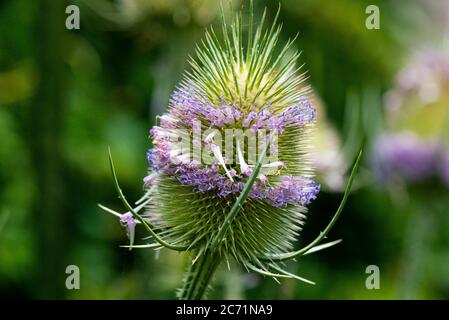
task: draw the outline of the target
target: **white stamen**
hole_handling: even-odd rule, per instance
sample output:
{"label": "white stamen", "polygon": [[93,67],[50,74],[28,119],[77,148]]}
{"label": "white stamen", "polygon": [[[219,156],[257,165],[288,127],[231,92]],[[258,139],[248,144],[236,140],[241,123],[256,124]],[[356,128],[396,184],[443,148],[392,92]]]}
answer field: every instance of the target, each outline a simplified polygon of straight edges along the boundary
{"label": "white stamen", "polygon": [[176,163],[180,163],[185,164],[190,163],[190,154],[185,154],[183,155],[178,155],[175,160],[174,162]]}
{"label": "white stamen", "polygon": [[231,174],[227,168],[225,164],[224,158],[222,156],[220,149],[217,145],[213,144],[210,145],[211,149],[215,157],[220,164],[224,169],[227,175],[233,183],[234,181]]}
{"label": "white stamen", "polygon": [[268,168],[277,167],[281,166],[279,167],[285,167],[285,163],[282,161],[276,161],[278,162],[274,162],[262,165],[263,168]]}
{"label": "white stamen", "polygon": [[204,140],[204,142],[207,146],[208,145],[212,143],[213,136],[214,137],[217,132],[217,131],[214,130],[214,131],[207,136],[206,137]]}
{"label": "white stamen", "polygon": [[178,121],[178,120],[168,115],[163,115],[159,117],[161,120],[169,122],[173,122],[173,123]]}
{"label": "white stamen", "polygon": [[182,150],[179,148],[177,149],[173,149],[169,151],[169,155],[171,159],[172,158],[176,157],[180,154]]}
{"label": "white stamen", "polygon": [[237,153],[240,166],[240,170],[242,174],[249,175],[247,174],[251,175],[249,166],[246,164],[240,145],[240,141],[238,141],[237,146]]}

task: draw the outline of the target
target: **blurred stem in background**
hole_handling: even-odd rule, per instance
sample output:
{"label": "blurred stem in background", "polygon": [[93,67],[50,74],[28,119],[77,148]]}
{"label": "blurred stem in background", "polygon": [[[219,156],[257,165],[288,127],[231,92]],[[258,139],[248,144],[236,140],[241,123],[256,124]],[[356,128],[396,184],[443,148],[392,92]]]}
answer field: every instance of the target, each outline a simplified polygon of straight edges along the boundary
{"label": "blurred stem in background", "polygon": [[241,300],[245,299],[243,282],[243,278],[239,266],[235,265],[231,268],[225,270],[226,274],[221,277],[224,282],[224,300]]}
{"label": "blurred stem in background", "polygon": [[8,211],[4,211],[0,216],[0,235],[1,233],[1,232],[5,226],[7,222],[8,218],[10,214],[10,212]]}
{"label": "blurred stem in background", "polygon": [[427,207],[420,204],[413,204],[412,201],[410,208],[411,214],[406,231],[404,247],[404,258],[402,262],[401,280],[398,299],[417,299],[424,276],[426,256],[430,247],[431,236],[434,226],[432,212],[433,211]]}
{"label": "blurred stem in background", "polygon": [[172,91],[181,78],[180,76],[185,66],[185,59],[193,49],[192,43],[195,43],[201,37],[197,35],[198,31],[195,29],[180,30],[174,35],[170,35],[171,39],[163,46],[163,50],[166,54],[159,56],[152,65],[158,75],[154,85],[152,100],[149,106],[149,111],[150,123],[152,123],[157,116],[165,112]]}
{"label": "blurred stem in background", "polygon": [[28,140],[33,160],[35,179],[38,191],[33,206],[36,254],[36,265],[34,269],[34,281],[32,289],[35,293],[35,297],[44,298],[62,298],[65,292],[64,279],[65,271],[64,258],[68,249],[67,217],[69,213],[67,209],[70,200],[67,195],[63,169],[63,157],[61,153],[61,142],[62,116],[64,111],[66,90],[65,83],[65,69],[63,61],[63,36],[65,32],[64,14],[65,10],[65,1],[40,0],[36,18],[35,38],[36,56],[39,79],[38,89],[29,114],[29,124],[30,136]]}

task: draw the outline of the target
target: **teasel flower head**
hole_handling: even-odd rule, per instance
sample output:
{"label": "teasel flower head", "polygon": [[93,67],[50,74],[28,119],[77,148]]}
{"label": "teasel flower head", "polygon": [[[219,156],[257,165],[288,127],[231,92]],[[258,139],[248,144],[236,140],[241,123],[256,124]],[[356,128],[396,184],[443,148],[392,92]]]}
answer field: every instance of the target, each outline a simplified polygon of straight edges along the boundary
{"label": "teasel flower head", "polygon": [[[311,283],[310,281],[289,273],[282,268],[281,262],[336,244],[339,241],[317,246],[327,232],[322,233],[315,241],[299,251],[291,251],[304,223],[307,205],[317,197],[320,187],[314,180],[314,172],[309,157],[310,140],[316,118],[316,111],[311,100],[309,87],[304,84],[306,78],[297,63],[300,53],[293,50],[294,38],[282,46],[278,45],[281,28],[277,22],[278,12],[272,24],[266,26],[264,13],[257,28],[253,33],[253,12],[251,7],[247,35],[243,36],[242,15],[236,15],[229,28],[223,16],[221,42],[213,27],[207,31],[204,39],[196,49],[196,57],[189,60],[191,67],[173,94],[167,112],[158,118],[158,124],[149,131],[154,145],[147,153],[150,174],[144,179],[146,193],[134,209],[124,201],[128,209],[151,234],[156,243],[132,247],[163,247],[192,253],[191,267],[179,296],[188,299],[202,297],[201,283],[206,281],[219,261],[235,260],[247,270],[275,278],[290,277]],[[143,215],[138,214],[139,209],[146,209]],[[117,183],[118,194],[124,198]]]}

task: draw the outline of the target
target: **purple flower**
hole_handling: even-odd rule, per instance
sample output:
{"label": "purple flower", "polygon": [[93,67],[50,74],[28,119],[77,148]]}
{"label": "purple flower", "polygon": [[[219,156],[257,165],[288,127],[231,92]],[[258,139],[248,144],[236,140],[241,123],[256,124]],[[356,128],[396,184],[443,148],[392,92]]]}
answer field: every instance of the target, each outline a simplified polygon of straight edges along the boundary
{"label": "purple flower", "polygon": [[435,174],[435,168],[437,168],[441,153],[441,148],[439,144],[433,141],[425,141],[410,133],[404,134],[386,134],[379,137],[374,146],[373,163],[375,172],[380,181],[387,184],[399,181],[414,182],[422,181],[429,178]]}
{"label": "purple flower", "polygon": [[234,113],[232,109],[232,107],[228,106],[222,106],[222,108],[221,110],[224,118],[223,122],[228,125],[233,124],[235,120],[234,117]]}
{"label": "purple flower", "polygon": [[125,226],[129,228],[129,227],[133,227],[137,224],[136,223],[134,219],[132,214],[130,213],[125,213],[127,214],[123,214],[120,218],[120,222],[125,225]]}
{"label": "purple flower", "polygon": [[[120,216],[120,222],[125,228],[126,226],[128,236],[130,240],[130,245],[132,246],[134,242],[135,229],[136,223],[135,219],[133,217],[132,213],[127,213]],[[130,250],[132,249],[131,247]]]}
{"label": "purple flower", "polygon": [[295,104],[286,108],[282,114],[274,114],[272,106],[268,103],[258,111],[255,104],[247,114],[241,111],[234,104],[228,104],[222,99],[220,108],[216,108],[203,97],[191,89],[182,88],[175,92],[172,97],[171,102],[170,115],[165,115],[160,118],[162,127],[171,129],[181,127],[179,126],[191,127],[194,120],[202,120],[206,121],[213,127],[221,128],[227,125],[232,125],[241,120],[242,128],[251,128],[254,132],[262,128],[276,131],[278,133],[282,133],[286,126],[296,125],[303,126],[315,122],[316,115],[316,111],[310,100],[304,96]]}
{"label": "purple flower", "polygon": [[294,179],[292,176],[285,176],[280,184],[273,187],[269,187],[267,191],[267,197],[272,204],[277,207],[285,206],[288,204],[299,204],[303,206],[308,205],[311,201],[315,199],[320,190],[320,186],[310,178],[303,177]]}
{"label": "purple flower", "polygon": [[[283,112],[276,113],[274,107],[268,103],[260,108],[256,105],[246,112],[240,110],[233,104],[221,99],[219,107],[215,107],[211,102],[191,89],[181,88],[173,94],[169,113],[160,117],[160,126],[153,127],[150,132],[154,146],[146,155],[150,166],[155,173],[144,178],[145,185],[150,185],[158,174],[165,174],[176,179],[183,185],[191,186],[194,191],[201,193],[214,192],[221,198],[238,195],[242,190],[247,180],[251,175],[253,170],[244,158],[244,147],[237,143],[237,152],[238,164],[234,167],[228,165],[223,153],[221,146],[215,144],[214,137],[219,130],[228,126],[239,128],[249,128],[254,131],[262,129],[282,134],[287,127],[301,127],[315,122],[315,110],[312,104],[307,98],[303,97],[295,104],[285,108]],[[254,185],[249,195],[250,199],[264,200],[274,206],[298,205],[305,206],[314,199],[319,191],[319,187],[312,179],[301,176],[294,177],[281,175],[283,181],[270,183],[270,176],[260,173],[257,181]],[[193,139],[192,146],[201,147],[211,151],[216,160],[210,165],[204,165],[198,162],[190,162],[190,157],[181,154],[181,149],[175,145],[177,129],[193,129],[195,119],[199,121],[203,127],[217,129],[202,140]],[[261,166],[266,169],[273,167],[278,174],[284,169],[285,163],[281,161],[275,161]],[[278,151],[273,146],[272,152]]]}
{"label": "purple flower", "polygon": [[251,111],[247,116],[243,119],[242,126],[246,128],[250,126],[251,124],[257,117],[258,116],[256,112]]}
{"label": "purple flower", "polygon": [[284,111],[285,122],[289,125],[293,124],[302,126],[307,124],[312,123],[316,120],[316,110],[309,99],[303,96],[298,103],[287,108],[285,112]]}

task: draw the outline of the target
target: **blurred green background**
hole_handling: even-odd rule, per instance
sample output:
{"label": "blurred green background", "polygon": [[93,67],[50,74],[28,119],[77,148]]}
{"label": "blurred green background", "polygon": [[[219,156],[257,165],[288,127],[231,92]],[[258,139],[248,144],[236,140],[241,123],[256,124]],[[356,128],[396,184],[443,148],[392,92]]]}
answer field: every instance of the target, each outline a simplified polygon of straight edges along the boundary
{"label": "blurred green background", "polygon": [[[180,285],[186,261],[183,256],[163,250],[158,256],[151,250],[127,250],[118,246],[127,243],[125,232],[117,220],[102,212],[97,206],[98,201],[123,212],[115,192],[107,163],[107,146],[111,147],[122,186],[129,198],[137,200],[143,191],[142,180],[146,173],[146,151],[150,146],[147,132],[167,106],[169,98],[187,65],[188,54],[194,54],[194,44],[201,40],[205,26],[218,23],[219,0],[87,0],[83,1],[25,0],[1,0],[0,8],[0,298],[119,299],[171,299]],[[289,264],[288,269],[318,283],[313,286],[286,279],[280,284],[234,268],[229,272],[223,268],[218,274],[211,298],[286,299],[394,299],[398,298],[449,299],[449,212],[447,188],[436,195],[427,195],[425,190],[412,193],[407,201],[399,201],[373,180],[366,158],[355,190],[342,217],[331,234],[332,239],[344,238],[338,246]],[[396,75],[416,46],[440,45],[446,35],[447,1],[343,0],[284,0],[280,12],[284,41],[298,33],[297,47],[301,49],[316,97],[321,101],[323,116],[348,148],[343,156],[349,167],[360,139],[360,126],[371,139],[382,126],[382,97],[392,86]],[[318,198],[310,207],[309,218],[299,242],[304,243],[322,230],[338,205],[342,192],[324,187]],[[70,4],[79,5],[81,15],[80,30],[67,30],[65,7]],[[81,270],[80,290],[67,290],[65,285],[67,265],[77,265]],[[369,30],[365,27],[366,7],[375,3],[380,9],[380,30]],[[380,271],[380,290],[368,290],[365,285],[368,265],[377,265]],[[260,16],[265,5],[272,20],[279,1],[255,1],[255,16]],[[411,223],[417,207],[425,213],[418,224]],[[416,234],[417,224],[428,231]],[[243,12],[248,13],[248,2],[243,0]],[[242,2],[234,2],[235,7],[240,9]],[[435,10],[435,3],[443,5]],[[138,232],[137,239],[145,235]]]}

